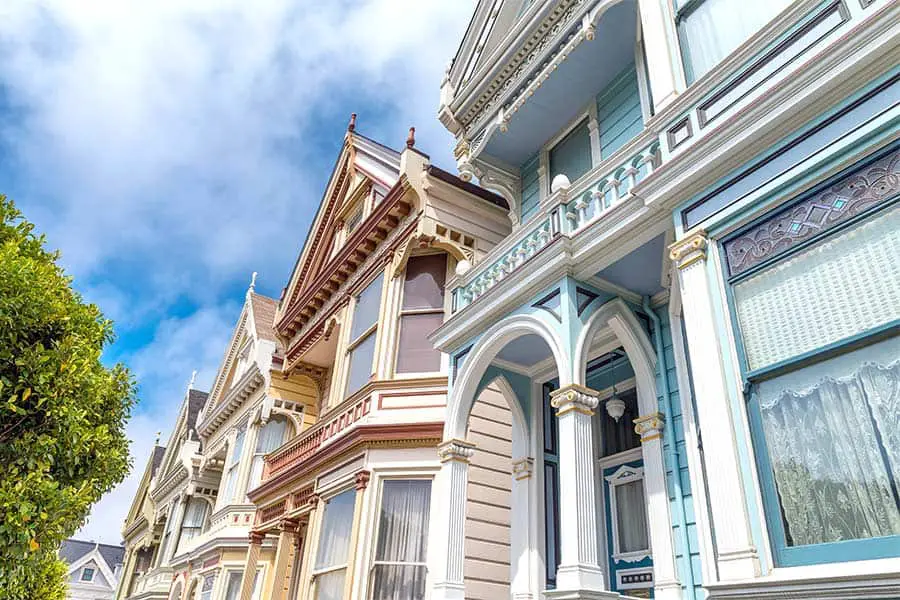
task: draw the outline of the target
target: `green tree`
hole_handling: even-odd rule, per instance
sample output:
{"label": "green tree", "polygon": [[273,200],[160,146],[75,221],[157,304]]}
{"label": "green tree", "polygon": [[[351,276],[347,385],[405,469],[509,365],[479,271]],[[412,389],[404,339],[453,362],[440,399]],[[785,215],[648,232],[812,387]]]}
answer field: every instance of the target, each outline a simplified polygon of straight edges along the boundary
{"label": "green tree", "polygon": [[44,237],[34,233],[34,228],[5,196],[0,195],[0,597],[12,600],[54,600],[64,598],[64,567],[55,556],[60,542],[75,533],[88,515],[91,505],[124,478],[131,466],[125,429],[136,396],[133,378],[124,366],[105,367],[101,361],[102,350],[113,340],[112,325],[94,304],[86,304],[71,286],[71,280],[57,263],[58,253],[46,250]]}

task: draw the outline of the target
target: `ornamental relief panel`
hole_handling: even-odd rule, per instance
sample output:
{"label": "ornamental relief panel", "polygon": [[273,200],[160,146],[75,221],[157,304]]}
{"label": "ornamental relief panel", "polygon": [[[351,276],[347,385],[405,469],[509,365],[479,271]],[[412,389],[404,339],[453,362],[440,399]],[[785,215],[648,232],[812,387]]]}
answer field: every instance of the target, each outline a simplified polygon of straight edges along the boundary
{"label": "ornamental relief panel", "polygon": [[900,149],[896,149],[881,158],[850,174],[798,204],[779,212],[737,237],[725,242],[724,247],[730,276],[735,276],[789,249],[821,232],[826,231],[879,204],[890,200],[900,192]]}

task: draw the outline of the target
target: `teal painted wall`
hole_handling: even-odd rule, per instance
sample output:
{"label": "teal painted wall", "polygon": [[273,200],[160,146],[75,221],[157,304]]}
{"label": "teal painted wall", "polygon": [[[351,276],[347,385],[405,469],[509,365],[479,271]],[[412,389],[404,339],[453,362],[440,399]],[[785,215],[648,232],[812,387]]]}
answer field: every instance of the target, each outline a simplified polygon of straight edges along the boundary
{"label": "teal painted wall", "polygon": [[556,175],[565,174],[572,184],[590,169],[592,164],[590,137],[588,129],[588,122],[586,118],[571,130],[566,136],[550,149],[549,156],[550,179],[551,183]]}
{"label": "teal painted wall", "polygon": [[537,211],[540,201],[539,178],[538,172],[539,162],[539,154],[537,154],[525,162],[520,168],[521,187],[520,208],[520,222],[524,223]]}
{"label": "teal painted wall", "polygon": [[643,119],[636,71],[634,63],[621,72],[605,90],[598,95],[597,99],[598,121],[600,133],[601,159],[605,159],[632,139],[643,130]]}
{"label": "teal painted wall", "polygon": [[[672,427],[674,431],[678,456],[679,471],[677,475],[680,479],[687,520],[687,535],[689,543],[688,554],[695,584],[693,594],[685,589],[684,598],[705,598],[705,593],[702,587],[702,575],[700,549],[689,470],[677,373],[676,373],[673,343],[667,306],[656,310],[662,322],[662,337],[665,356],[666,376],[668,380],[672,415],[666,415],[666,427]],[[672,454],[668,444],[664,444],[664,454],[666,465],[667,486],[670,500],[670,511],[674,515],[677,508],[675,501],[674,476]],[[678,527],[673,524],[673,537],[675,541],[676,562],[682,583],[686,580],[683,573],[687,566],[685,559],[685,548],[680,546]],[[657,362],[657,391],[661,394],[659,362]],[[661,396],[658,396],[660,411],[664,410]]]}

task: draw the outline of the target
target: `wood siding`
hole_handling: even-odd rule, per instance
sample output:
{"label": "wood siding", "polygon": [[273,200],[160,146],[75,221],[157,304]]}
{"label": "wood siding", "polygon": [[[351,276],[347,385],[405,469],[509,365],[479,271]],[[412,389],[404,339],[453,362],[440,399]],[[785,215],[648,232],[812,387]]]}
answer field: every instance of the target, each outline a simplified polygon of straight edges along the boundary
{"label": "wood siding", "polygon": [[491,383],[480,395],[474,404],[470,418],[467,439],[478,445],[470,465],[467,492],[465,557],[464,570],[466,598],[474,600],[495,600],[510,596],[510,526],[512,429],[510,407],[497,386]]}

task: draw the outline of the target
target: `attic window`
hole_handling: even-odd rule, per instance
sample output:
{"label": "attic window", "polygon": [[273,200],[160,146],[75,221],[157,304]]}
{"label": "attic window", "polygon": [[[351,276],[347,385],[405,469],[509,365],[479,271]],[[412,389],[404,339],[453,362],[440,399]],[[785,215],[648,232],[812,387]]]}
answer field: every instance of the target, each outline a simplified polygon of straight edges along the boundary
{"label": "attic window", "polygon": [[91,568],[84,568],[82,571],[80,580],[88,582],[93,581],[95,569]]}
{"label": "attic window", "polygon": [[347,236],[358,226],[362,219],[362,209],[361,204],[352,212],[345,217],[344,222],[344,228]]}

